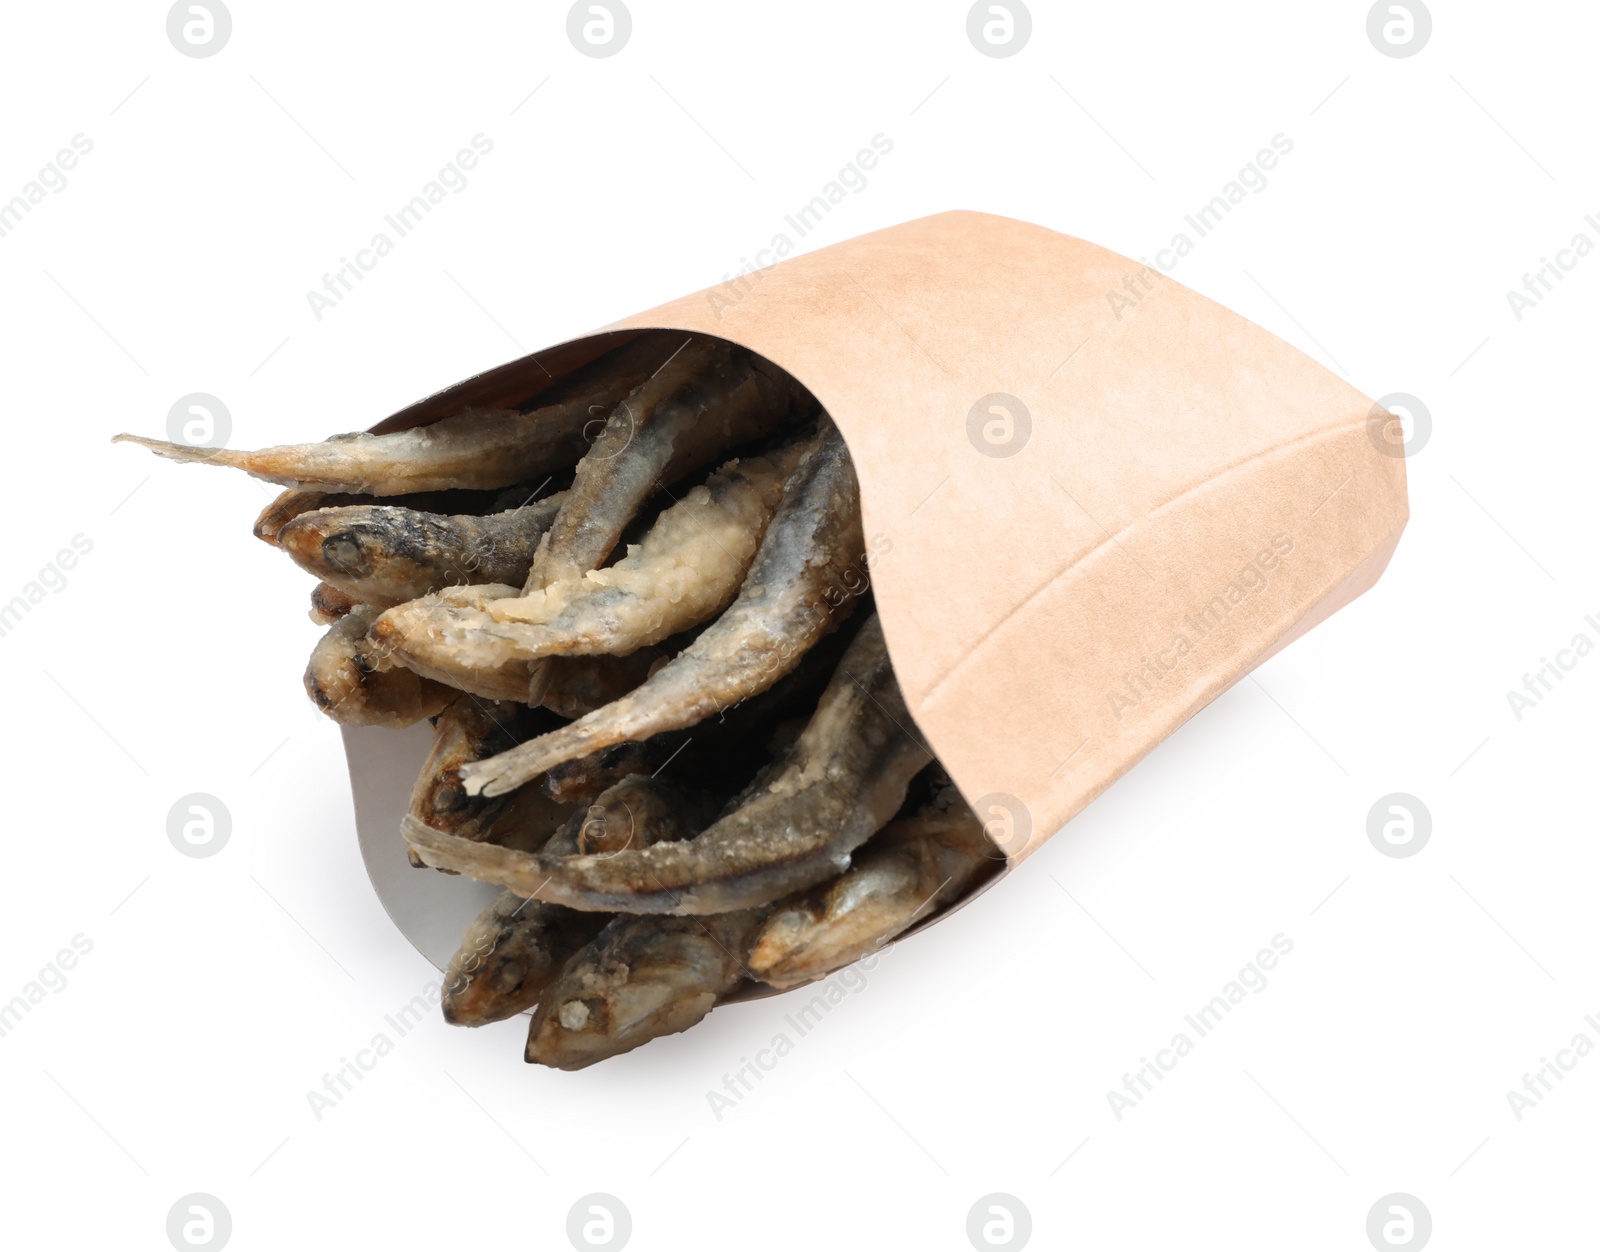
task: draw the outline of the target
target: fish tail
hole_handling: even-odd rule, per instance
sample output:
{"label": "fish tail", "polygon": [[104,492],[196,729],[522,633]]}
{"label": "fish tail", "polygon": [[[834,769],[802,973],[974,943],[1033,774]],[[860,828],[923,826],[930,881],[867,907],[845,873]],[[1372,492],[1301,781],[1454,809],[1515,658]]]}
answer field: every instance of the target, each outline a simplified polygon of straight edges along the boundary
{"label": "fish tail", "polygon": [[146,448],[159,456],[181,463],[215,463],[237,468],[249,468],[245,463],[246,454],[226,449],[181,444],[139,436],[128,433],[121,433],[113,437],[112,443],[129,442]]}

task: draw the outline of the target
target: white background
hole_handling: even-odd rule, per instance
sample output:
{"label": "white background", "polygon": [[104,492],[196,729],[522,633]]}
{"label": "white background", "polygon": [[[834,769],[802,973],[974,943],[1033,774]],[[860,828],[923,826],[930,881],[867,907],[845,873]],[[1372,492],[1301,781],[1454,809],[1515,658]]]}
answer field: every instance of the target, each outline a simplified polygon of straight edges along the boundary
{"label": "white background", "polygon": [[[966,1214],[980,1195],[1007,1192],[1031,1212],[1034,1247],[1365,1249],[1367,1211],[1391,1191],[1426,1203],[1436,1248],[1592,1247],[1600,1055],[1586,1058],[1520,1122],[1505,1096],[1600,1014],[1594,769],[1600,656],[1590,656],[1519,722],[1505,695],[1582,630],[1597,642],[1594,353],[1600,254],[1517,321],[1505,296],[1599,214],[1593,5],[1434,3],[1431,41],[1406,60],[1380,55],[1366,37],[1366,3],[1033,4],[1033,36],[1017,56],[986,58],[966,39],[966,3],[632,3],[632,41],[608,60],[575,52],[560,2],[364,6],[235,0],[228,46],[203,60],[173,50],[162,4],[9,5],[0,53],[0,200],[18,193],[78,133],[94,150],[0,242],[8,497],[0,601],[20,592],[79,533],[94,547],[1,643],[12,800],[0,934],[0,1001],[20,991],[78,934],[94,948],[0,1043],[7,1246],[166,1248],[166,1212],[186,1192],[215,1195],[233,1215],[232,1248],[564,1246],[567,1210],[590,1191],[617,1196],[633,1215],[632,1247],[967,1248]],[[168,464],[107,440],[123,428],[159,436],[179,395],[209,391],[231,410],[234,447],[309,440],[360,427],[467,374],[724,278],[880,132],[894,148],[804,249],[954,206],[1012,215],[1148,257],[1279,132],[1294,149],[1174,276],[1286,338],[1372,396],[1409,391],[1431,410],[1433,434],[1409,462],[1412,522],[1382,582],[1196,717],[996,890],[901,948],[720,1121],[705,1094],[784,1027],[785,998],[721,1010],[692,1031],[574,1076],[523,1065],[520,1022],[463,1032],[430,1017],[320,1122],[305,1098],[431,978],[371,895],[357,852],[338,732],[302,696],[308,579],[247,532],[268,491],[244,476]],[[1106,1096],[1279,932],[1295,944],[1269,981],[1119,1122]],[[349,297],[317,321],[305,296],[480,132],[494,151]],[[168,808],[190,791],[217,795],[232,813],[232,839],[207,860],[179,856],[165,833]],[[1380,856],[1365,833],[1368,809],[1395,790],[1426,803],[1434,834],[1413,858]]]}

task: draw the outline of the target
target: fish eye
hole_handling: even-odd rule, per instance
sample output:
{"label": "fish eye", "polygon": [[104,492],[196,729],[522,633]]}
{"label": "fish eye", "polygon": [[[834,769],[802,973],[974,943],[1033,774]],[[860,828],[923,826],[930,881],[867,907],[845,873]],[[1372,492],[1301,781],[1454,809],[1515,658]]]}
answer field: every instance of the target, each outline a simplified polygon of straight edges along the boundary
{"label": "fish eye", "polygon": [[357,567],[364,563],[364,552],[362,546],[356,537],[349,532],[342,532],[325,538],[322,548],[325,559],[335,568],[349,572],[355,572]]}
{"label": "fish eye", "polygon": [[453,813],[468,806],[469,798],[463,787],[453,782],[446,781],[437,786],[432,797],[434,810],[442,814]]}

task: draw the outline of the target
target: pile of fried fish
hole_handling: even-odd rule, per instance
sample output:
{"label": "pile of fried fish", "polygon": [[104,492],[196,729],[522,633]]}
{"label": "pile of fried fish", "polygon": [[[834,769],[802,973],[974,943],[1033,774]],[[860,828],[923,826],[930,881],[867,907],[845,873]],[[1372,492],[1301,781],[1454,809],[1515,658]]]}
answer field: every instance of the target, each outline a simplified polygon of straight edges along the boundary
{"label": "pile of fried fish", "polygon": [[414,429],[242,452],[119,436],[173,460],[227,465],[286,488],[257,520],[255,532],[317,578],[311,617],[326,626],[304,678],[311,699],[338,723],[399,727],[432,720],[434,746],[413,788],[402,830],[413,863],[499,885],[505,893],[472,922],[448,970],[441,1008],[448,1022],[478,1026],[532,1010],[526,1060],[574,1070],[691,1026],[729,996],[811,982],[872,952],[998,870],[1002,858],[917,732],[896,682],[870,592],[855,475],[839,431],[808,391],[772,363],[719,339],[652,330],[614,348],[513,408],[470,408]]}

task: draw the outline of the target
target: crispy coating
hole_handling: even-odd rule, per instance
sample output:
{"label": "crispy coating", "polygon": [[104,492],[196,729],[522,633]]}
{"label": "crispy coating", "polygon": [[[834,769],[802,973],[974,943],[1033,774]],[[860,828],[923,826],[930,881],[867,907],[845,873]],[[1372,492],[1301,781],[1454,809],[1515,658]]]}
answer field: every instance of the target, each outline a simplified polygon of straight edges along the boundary
{"label": "crispy coating", "polygon": [[471,409],[427,426],[381,435],[358,431],[319,443],[275,446],[253,451],[199,448],[128,434],[116,435],[114,442],[133,442],[178,463],[216,464],[240,469],[260,479],[282,485],[308,484],[330,491],[389,496],[459,486],[487,488],[504,485],[570,463],[582,447],[581,431],[589,416],[587,403],[577,401],[520,414],[513,410]]}
{"label": "crispy coating", "polygon": [[[798,737],[832,675],[852,634],[848,627],[834,633],[807,652],[798,666],[770,689],[690,728],[660,733],[642,741],[625,741],[555,766],[544,774],[538,785],[551,798],[564,802],[582,802],[631,773],[654,774],[668,769],[675,780],[705,787],[726,786],[751,777]],[[512,793],[520,795],[531,789],[531,784]]]}
{"label": "crispy coating", "polygon": [[430,596],[404,603],[384,615],[382,629],[402,663],[436,671],[467,652],[476,666],[496,668],[541,657],[602,654],[625,655],[692,628],[717,615],[736,596],[802,449],[794,447],[774,456],[730,463],[661,514],[648,533],[615,565],[551,584],[518,598],[496,596],[479,608]]}
{"label": "crispy coating", "polygon": [[694,792],[660,779],[634,774],[607,788],[587,810],[586,817],[577,830],[576,845],[569,854],[558,849],[556,855],[580,854],[603,857],[664,842],[682,841],[691,837],[714,818],[721,802],[706,793]]}
{"label": "crispy coating", "polygon": [[514,889],[528,896],[585,909],[639,913],[706,914],[756,907],[828,879],[847,867],[850,854],[895,814],[905,799],[910,780],[933,758],[914,729],[891,668],[880,625],[875,616],[861,627],[802,734],[744,791],[727,814],[693,839],[605,856],[530,856],[499,849],[481,849],[432,831],[412,841],[425,861]]}
{"label": "crispy coating", "polygon": [[763,923],[751,947],[747,963],[753,978],[782,989],[820,978],[875,951],[916,922],[958,896],[985,870],[998,867],[1002,857],[955,788],[949,787],[911,817],[890,823],[859,850],[845,873],[779,905]]}
{"label": "crispy coating", "polygon": [[759,367],[749,354],[717,339],[687,338],[668,363],[621,402],[578,465],[572,487],[529,572],[525,589],[532,594],[553,583],[578,579],[604,561],[647,496],[662,481],[670,482],[714,462],[732,447],[766,435],[792,418],[800,405],[798,393],[787,377]]}
{"label": "crispy coating", "polygon": [[[570,832],[548,843],[539,839],[537,855],[557,858],[586,854],[588,859],[600,860],[665,841],[685,841],[714,818],[719,805],[712,793],[685,788],[658,778],[632,774],[604,789],[593,802],[569,819]],[[423,864],[516,889],[519,883],[535,881],[503,870],[506,865],[528,865],[536,852],[511,846],[510,841],[498,839],[492,844],[456,834],[445,828],[427,825],[410,812],[402,819],[402,831],[410,849]],[[518,800],[529,795],[546,805],[555,803],[534,787],[514,794]],[[528,899],[540,894],[534,889],[520,891]]]}
{"label": "crispy coating", "polygon": [[[466,632],[461,632],[461,648],[435,649],[415,656],[406,650],[405,618],[394,618],[395,609],[374,614],[371,629],[373,645],[394,663],[418,675],[491,700],[529,703],[536,663],[516,658],[508,660],[481,645]],[[430,597],[437,629],[448,623],[457,607],[475,612],[495,598],[520,596],[520,589],[503,583],[445,588]]]}
{"label": "crispy coating", "polygon": [[172,461],[225,465],[279,485],[384,496],[457,488],[488,489],[508,486],[574,464],[586,451],[585,429],[594,419],[593,408],[608,410],[659,367],[666,356],[659,336],[645,335],[591,363],[563,388],[568,396],[525,413],[507,409],[471,408],[426,426],[379,435],[359,431],[317,443],[272,447],[253,452],[188,446],[121,433],[113,440],[136,443]]}
{"label": "crispy coating", "polygon": [[454,1025],[479,1026],[509,1018],[532,1007],[569,958],[597,935],[607,920],[606,915],[580,912],[525,899],[507,891],[472,921],[446,971],[441,1006],[445,1021]]}
{"label": "crispy coating", "polygon": [[486,516],[449,516],[390,505],[362,505],[306,510],[281,527],[277,544],[302,568],[362,602],[388,609],[447,587],[474,584],[522,584],[540,541],[560,507],[564,492],[526,506]]}
{"label": "crispy coating", "polygon": [[426,634],[448,640],[451,646],[421,645],[416,616],[406,604],[380,614],[373,625],[373,636],[388,658],[424,676],[489,699],[539,703],[566,718],[580,717],[603,707],[642,684],[652,668],[664,662],[668,653],[649,645],[623,657],[604,655],[536,660],[507,655],[493,641],[463,624],[480,619],[484,609],[498,599],[521,596],[517,588],[502,584],[447,588],[427,598]]}
{"label": "crispy coating", "polygon": [[513,789],[555,765],[624,740],[642,740],[660,732],[690,726],[772,686],[797,665],[804,653],[854,607],[855,598],[843,589],[844,577],[862,549],[857,482],[843,443],[832,423],[823,423],[821,444],[797,468],[734,603],[685,649],[631,693],[557,731],[470,767],[462,775],[469,789],[493,794]]}
{"label": "crispy coating", "polygon": [[341,724],[403,728],[438,713],[455,698],[457,693],[402,667],[389,665],[382,649],[370,640],[367,633],[378,612],[370,606],[358,605],[329,629],[313,650],[304,680],[308,695],[323,712]]}
{"label": "crispy coating", "polygon": [[628,1051],[661,1036],[685,1030],[702,1019],[745,975],[738,958],[760,918],[760,909],[705,918],[613,918],[592,942],[570,959],[556,981],[544,991],[531,1023],[525,1056],[529,1062],[573,1071]]}
{"label": "crispy coating", "polygon": [[[584,913],[506,893],[475,919],[452,960],[445,981],[442,1007],[446,1022],[470,1026],[506,1019],[531,1007],[568,958],[596,936],[607,920],[604,914]],[[573,814],[544,846],[555,854],[611,850],[689,836],[705,818],[711,804],[704,798],[690,795],[668,784],[645,778],[632,778],[611,788],[590,807]]]}
{"label": "crispy coating", "polygon": [[[508,511],[521,506],[540,494],[553,479],[546,474],[540,483],[520,483],[508,488],[493,490],[463,490],[451,489],[421,492],[383,498],[382,503],[414,510],[452,515],[478,515]],[[253,525],[253,534],[273,547],[279,546],[279,536],[284,526],[303,514],[324,509],[374,505],[380,502],[379,497],[358,493],[336,492],[290,487],[281,492],[260,514]]]}
{"label": "crispy coating", "polygon": [[[533,1008],[525,1059],[572,1071],[690,1026],[751,979],[782,989],[815,980],[879,948],[960,896],[1005,861],[938,767],[909,717],[857,560],[863,561],[858,486],[840,435],[799,382],[736,344],[687,332],[653,331],[571,373],[517,407],[464,410],[422,428],[243,452],[120,436],[176,461],[225,464],[287,487],[258,517],[253,531],[316,577],[311,616],[330,625],[307,666],[306,690],[335,721],[398,727],[434,718],[434,742],[400,823],[413,864],[472,876],[508,889],[468,927],[445,980],[443,1015],[452,1024],[483,1025]],[[694,487],[687,485],[736,449],[743,453]],[[803,435],[786,433],[816,413]]]}

